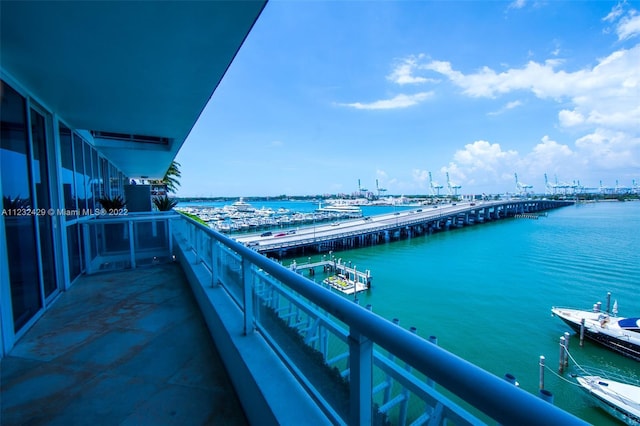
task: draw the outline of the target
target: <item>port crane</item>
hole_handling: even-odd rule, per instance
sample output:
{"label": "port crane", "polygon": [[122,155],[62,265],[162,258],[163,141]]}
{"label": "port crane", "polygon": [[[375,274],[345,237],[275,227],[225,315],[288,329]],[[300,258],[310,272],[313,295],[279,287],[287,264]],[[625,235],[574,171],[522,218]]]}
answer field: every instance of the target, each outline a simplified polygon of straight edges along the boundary
{"label": "port crane", "polygon": [[449,194],[452,195],[457,196],[458,194],[458,190],[461,189],[461,185],[457,185],[451,182],[449,177],[449,173],[447,172],[446,172],[447,183]]}
{"label": "port crane", "polygon": [[521,194],[528,194],[533,187],[534,186],[523,183],[518,180],[518,176],[517,173],[514,173],[516,186],[516,191],[520,193]]}
{"label": "port crane", "polygon": [[381,192],[384,192],[388,191],[384,188],[380,188],[379,185],[378,179],[376,179],[376,183],[377,195],[379,199],[380,197]]}
{"label": "port crane", "polygon": [[361,187],[361,182],[359,178],[358,181],[358,195],[361,196],[369,190]]}
{"label": "port crane", "polygon": [[431,172],[429,172],[429,179],[431,191],[432,195],[437,196],[441,195],[440,194],[440,190],[444,187],[443,186],[438,184],[438,183],[433,181]]}
{"label": "port crane", "polygon": [[[556,194],[557,188],[557,183],[556,184],[549,182],[547,174],[545,172],[544,176],[545,182],[545,186],[547,194]],[[557,177],[556,180],[557,181]]]}

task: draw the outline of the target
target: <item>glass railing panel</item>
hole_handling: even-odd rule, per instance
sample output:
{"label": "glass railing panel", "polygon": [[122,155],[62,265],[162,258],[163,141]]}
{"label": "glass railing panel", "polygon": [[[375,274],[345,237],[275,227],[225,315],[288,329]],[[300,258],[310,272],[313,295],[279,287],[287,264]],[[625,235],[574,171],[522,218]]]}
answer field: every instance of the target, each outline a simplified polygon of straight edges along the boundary
{"label": "glass railing panel", "polygon": [[171,256],[169,252],[168,227],[168,221],[163,218],[148,220],[138,220],[133,222],[135,258],[136,266],[140,266],[152,264],[166,263],[171,261]]}
{"label": "glass railing panel", "polygon": [[220,249],[218,253],[219,259],[219,263],[218,278],[220,282],[227,290],[234,299],[240,306],[244,306],[242,259],[239,255],[224,245],[219,245]]}
{"label": "glass railing panel", "polygon": [[83,234],[85,251],[85,262],[87,271],[92,273],[110,270],[126,269],[131,267],[130,244],[130,234],[127,222],[123,221],[104,221],[94,220],[85,222],[81,225],[84,230]]}
{"label": "glass railing panel", "polygon": [[257,326],[260,331],[276,350],[286,363],[291,365],[295,371],[316,398],[322,400],[334,416],[346,421],[349,411],[349,350],[347,342],[347,332],[345,327],[329,317],[326,313],[298,295],[290,291],[278,281],[264,272],[259,272],[254,281],[254,313]]}
{"label": "glass railing panel", "polygon": [[212,242],[213,240],[209,233],[202,232],[201,244],[202,244],[201,250],[202,256],[202,261],[207,267],[211,272],[212,268]]}

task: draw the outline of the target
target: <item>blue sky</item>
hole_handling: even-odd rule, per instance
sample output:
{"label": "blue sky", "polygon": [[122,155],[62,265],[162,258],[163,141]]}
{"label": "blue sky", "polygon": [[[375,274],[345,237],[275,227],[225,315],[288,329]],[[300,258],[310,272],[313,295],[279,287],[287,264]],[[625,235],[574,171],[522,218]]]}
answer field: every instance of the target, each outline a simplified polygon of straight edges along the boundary
{"label": "blue sky", "polygon": [[586,187],[629,185],[640,180],[640,2],[578,1],[272,1],[268,3],[178,155],[182,173],[180,196],[256,196],[352,193],[361,185],[375,192],[376,182],[390,194],[430,194],[428,171],[446,189],[446,172],[453,184],[462,185],[459,194],[515,192],[514,172],[536,192],[545,192],[544,173],[553,182],[579,182]]}

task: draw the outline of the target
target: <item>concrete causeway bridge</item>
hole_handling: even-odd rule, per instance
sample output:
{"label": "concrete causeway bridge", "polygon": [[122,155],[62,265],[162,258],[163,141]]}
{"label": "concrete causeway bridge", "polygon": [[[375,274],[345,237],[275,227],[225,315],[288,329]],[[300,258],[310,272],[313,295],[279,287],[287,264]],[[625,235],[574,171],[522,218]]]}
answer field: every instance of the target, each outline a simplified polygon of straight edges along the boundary
{"label": "concrete causeway bridge", "polygon": [[574,201],[536,200],[509,200],[499,201],[467,202],[436,206],[423,206],[397,212],[365,217],[326,224],[301,227],[294,232],[275,232],[270,236],[251,235],[235,238],[240,242],[264,254],[279,258],[296,253],[319,253],[338,250],[343,250],[378,244],[405,238],[431,234],[436,232],[507,218],[519,217],[526,218],[538,218],[538,212],[571,205]]}

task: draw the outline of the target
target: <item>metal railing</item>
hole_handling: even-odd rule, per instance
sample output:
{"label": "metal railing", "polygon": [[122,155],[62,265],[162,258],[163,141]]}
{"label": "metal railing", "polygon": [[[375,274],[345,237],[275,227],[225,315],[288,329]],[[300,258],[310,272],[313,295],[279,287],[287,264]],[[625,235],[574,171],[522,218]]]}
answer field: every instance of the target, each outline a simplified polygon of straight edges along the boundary
{"label": "metal railing", "polygon": [[186,217],[180,215],[168,218],[167,229],[179,245],[193,254],[196,263],[203,264],[210,274],[211,281],[203,285],[223,286],[244,312],[244,334],[260,333],[335,424],[484,424],[494,420],[502,424],[587,424],[572,415],[450,353],[416,334],[335,293],[245,246]]}

